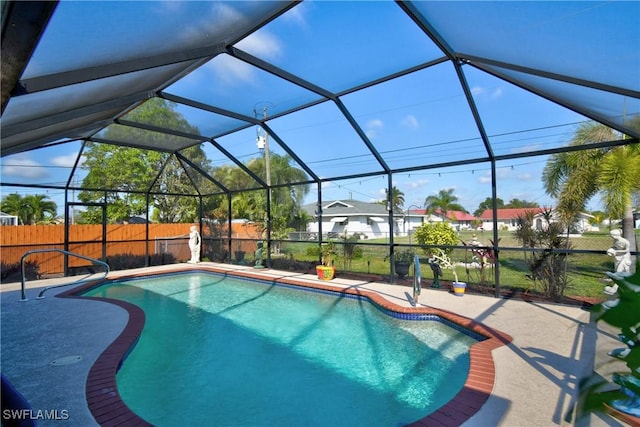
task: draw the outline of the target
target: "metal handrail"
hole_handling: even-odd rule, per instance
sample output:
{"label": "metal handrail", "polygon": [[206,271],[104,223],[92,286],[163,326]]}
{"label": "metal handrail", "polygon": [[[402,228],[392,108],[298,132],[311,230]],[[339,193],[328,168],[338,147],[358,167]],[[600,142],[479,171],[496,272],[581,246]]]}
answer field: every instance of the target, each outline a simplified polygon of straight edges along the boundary
{"label": "metal handrail", "polygon": [[[106,270],[103,277],[99,279],[92,278],[91,280],[101,280],[107,277],[110,271],[109,265],[105,262],[88,257],[68,251],[54,248],[55,249],[48,249],[32,250],[25,252],[21,258],[21,297],[20,301],[27,301],[25,290],[25,260],[27,256],[36,253],[56,252],[77,257],[83,259],[90,261],[95,264],[98,264],[104,266]],[[49,286],[44,288],[38,295],[37,299],[42,299],[44,298],[43,294],[50,289],[82,283],[90,280],[85,279],[82,279],[69,283]]]}
{"label": "metal handrail", "polygon": [[413,289],[413,299],[416,305],[418,304],[418,300],[421,290],[421,271],[419,257],[418,255],[414,255],[414,263],[413,261],[414,266]]}

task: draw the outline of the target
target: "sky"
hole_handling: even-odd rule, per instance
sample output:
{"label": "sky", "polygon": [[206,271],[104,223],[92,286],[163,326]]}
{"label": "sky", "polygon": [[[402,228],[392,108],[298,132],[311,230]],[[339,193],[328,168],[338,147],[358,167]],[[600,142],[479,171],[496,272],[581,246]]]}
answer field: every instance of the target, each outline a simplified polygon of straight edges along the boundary
{"label": "sky", "polygon": [[[458,75],[451,64],[446,62],[341,97],[340,104],[325,102],[267,122],[276,135],[269,139],[271,152],[284,154],[280,139],[321,178],[378,172],[383,168],[341,112],[343,105],[391,169],[400,169],[486,157],[486,151]],[[442,53],[393,1],[370,2],[302,2],[235,46],[325,89],[337,93],[375,79],[441,57]],[[95,62],[134,58],[142,50],[152,55],[169,48],[185,48],[233,30],[226,23],[247,13],[248,2],[62,2],[26,71],[25,77],[62,71],[67,67],[91,65]],[[538,5],[545,2],[527,2],[517,8],[508,2],[492,2],[490,7],[470,3],[446,35],[454,49],[485,55],[496,54],[494,59],[573,72],[580,77],[598,77],[598,70],[581,70],[579,59],[585,55],[598,56],[598,43],[609,43],[614,36],[619,61],[638,59],[628,57],[639,30],[617,25],[615,35],[593,37],[596,18],[604,26],[621,17],[617,2],[565,2],[551,13]],[[495,155],[506,155],[565,146],[587,118],[466,64],[462,71]],[[296,106],[317,100],[318,95],[223,53],[166,88],[166,92],[247,115],[264,114],[271,117]],[[472,213],[491,193],[490,165],[486,162],[393,174],[393,184],[404,193],[405,208],[422,208],[425,198],[452,187],[460,204]],[[81,144],[75,142],[2,157],[2,182],[65,185]],[[548,157],[538,156],[497,162],[497,195],[506,202],[515,198],[553,207],[554,200],[544,192],[541,175]],[[373,201],[385,198],[386,175],[324,182],[322,200],[349,199]],[[241,122],[181,105],[177,110],[205,136],[212,136]],[[262,154],[257,147],[255,126],[217,139],[225,149],[243,160]],[[1,187],[2,194],[47,194],[61,208],[64,204],[64,190]],[[460,6],[445,1],[440,8],[424,11],[436,25],[447,18],[447,9]],[[205,148],[214,165],[230,164],[218,150]],[[579,32],[584,39],[578,45],[573,34],[563,38],[557,33],[563,28]],[[602,209],[596,197],[588,204],[588,210]],[[473,25],[480,19],[494,19],[488,27]],[[305,202],[314,202],[317,192],[313,187]],[[190,24],[175,29],[181,18]],[[108,29],[108,35],[94,29],[99,26]],[[96,87],[96,96],[110,96]],[[611,79],[625,79],[611,71]],[[501,40],[500,49],[494,49],[496,39]],[[72,179],[81,182],[82,171]],[[167,38],[162,35],[170,30],[174,36]],[[548,44],[549,35],[558,37]]]}

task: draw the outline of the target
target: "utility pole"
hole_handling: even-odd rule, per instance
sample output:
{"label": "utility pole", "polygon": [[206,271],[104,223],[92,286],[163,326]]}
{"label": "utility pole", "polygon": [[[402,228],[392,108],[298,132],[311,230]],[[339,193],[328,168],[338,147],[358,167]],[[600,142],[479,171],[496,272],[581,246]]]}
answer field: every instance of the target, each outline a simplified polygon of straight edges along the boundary
{"label": "utility pole", "polygon": [[[265,174],[267,189],[267,266],[271,267],[271,182],[270,159],[270,154],[268,133],[263,130],[260,126],[257,126],[256,133],[257,131],[257,148],[264,151],[265,167]],[[262,113],[263,123],[265,122],[268,116],[267,111],[267,106],[264,106]],[[254,115],[257,120],[258,117],[258,113],[254,105]]]}

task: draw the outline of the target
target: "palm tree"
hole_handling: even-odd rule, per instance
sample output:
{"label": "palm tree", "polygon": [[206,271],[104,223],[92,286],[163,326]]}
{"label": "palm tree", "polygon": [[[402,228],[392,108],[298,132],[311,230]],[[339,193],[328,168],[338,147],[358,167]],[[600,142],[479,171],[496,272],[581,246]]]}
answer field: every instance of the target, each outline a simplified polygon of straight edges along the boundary
{"label": "palm tree", "polygon": [[33,224],[35,223],[50,222],[56,217],[57,207],[56,203],[49,199],[46,195],[37,194],[35,195],[28,195],[23,198],[24,203],[28,206],[31,216],[29,223]]}
{"label": "palm tree", "polygon": [[[633,225],[633,209],[632,196],[640,191],[640,144],[630,144],[625,146],[611,147],[554,154],[549,159],[544,169],[542,178],[547,193],[558,199],[557,211],[565,218],[572,218],[584,209],[587,202],[597,194],[601,194],[609,218],[623,218],[623,236],[630,241],[632,248],[637,248]],[[569,145],[576,146],[619,139],[619,135],[607,126],[594,122],[589,122],[580,125]]]}
{"label": "palm tree", "polygon": [[455,189],[451,188],[446,190],[440,190],[438,194],[429,196],[425,200],[425,205],[426,211],[432,213],[439,209],[446,220],[447,218],[447,212],[452,210],[466,212],[466,210],[461,205],[457,203],[458,198],[453,193]]}
{"label": "palm tree", "polygon": [[385,189],[385,203],[390,200],[391,204],[392,212],[401,212],[405,201],[403,192],[395,186],[393,186],[391,192],[391,198],[389,198],[389,193],[388,189]]}
{"label": "palm tree", "polygon": [[25,224],[24,220],[28,213],[22,197],[16,193],[11,193],[4,197],[0,206],[0,210],[5,213],[17,216],[19,223]]}
{"label": "palm tree", "polygon": [[23,197],[16,193],[13,193],[6,196],[2,201],[1,208],[3,212],[18,216],[19,222],[25,225],[44,222],[48,222],[55,218],[57,210],[56,203],[48,199],[47,195],[28,195]]}

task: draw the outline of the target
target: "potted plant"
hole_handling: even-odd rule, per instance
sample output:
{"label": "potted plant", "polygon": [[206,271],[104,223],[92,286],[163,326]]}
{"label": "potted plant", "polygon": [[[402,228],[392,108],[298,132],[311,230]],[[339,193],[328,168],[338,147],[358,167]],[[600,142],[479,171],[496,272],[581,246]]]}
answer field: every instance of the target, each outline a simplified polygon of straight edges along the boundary
{"label": "potted plant", "polygon": [[410,267],[413,261],[414,257],[414,253],[409,250],[404,250],[398,252],[394,254],[394,264],[395,272],[400,279],[404,279],[408,275]]}
{"label": "potted plant", "polygon": [[326,242],[321,245],[321,254],[322,264],[317,266],[316,267],[317,276],[321,280],[331,280],[334,278],[335,274],[334,260],[337,253],[335,244],[332,242]]}
{"label": "potted plant", "polygon": [[430,258],[430,262],[438,264],[441,269],[447,269],[452,271],[454,277],[454,281],[452,285],[455,296],[463,296],[466,289],[466,283],[459,281],[455,267],[450,257],[453,248],[443,248],[437,246],[453,246],[458,244],[459,239],[455,230],[446,222],[435,222],[431,223],[425,223],[416,229],[414,234],[425,252]]}

